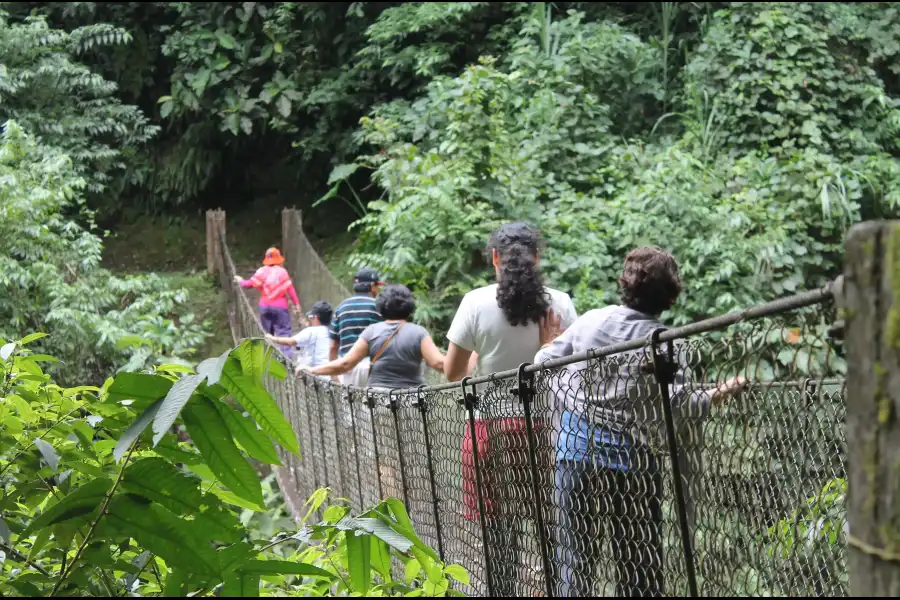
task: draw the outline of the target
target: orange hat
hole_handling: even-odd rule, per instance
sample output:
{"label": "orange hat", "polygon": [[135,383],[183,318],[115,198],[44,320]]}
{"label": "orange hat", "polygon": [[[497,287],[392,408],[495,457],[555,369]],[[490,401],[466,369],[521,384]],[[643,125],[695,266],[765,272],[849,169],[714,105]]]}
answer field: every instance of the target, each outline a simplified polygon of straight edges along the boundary
{"label": "orange hat", "polygon": [[285,261],[285,260],[280,251],[277,248],[273,247],[267,250],[263,264],[267,266],[282,265]]}

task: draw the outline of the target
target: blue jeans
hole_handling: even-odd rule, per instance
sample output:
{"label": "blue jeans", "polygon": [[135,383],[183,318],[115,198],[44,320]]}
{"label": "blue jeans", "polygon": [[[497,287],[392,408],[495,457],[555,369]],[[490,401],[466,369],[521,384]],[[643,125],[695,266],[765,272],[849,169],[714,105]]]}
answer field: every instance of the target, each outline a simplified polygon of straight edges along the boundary
{"label": "blue jeans", "polygon": [[594,597],[597,564],[610,560],[603,541],[610,540],[615,570],[616,597],[656,597],[662,595],[662,518],[661,505],[662,483],[661,476],[653,460],[639,460],[642,469],[624,470],[598,466],[593,461],[565,460],[557,462],[555,482],[556,505],[558,509],[558,536],[555,562],[559,567],[557,591],[559,597]]}

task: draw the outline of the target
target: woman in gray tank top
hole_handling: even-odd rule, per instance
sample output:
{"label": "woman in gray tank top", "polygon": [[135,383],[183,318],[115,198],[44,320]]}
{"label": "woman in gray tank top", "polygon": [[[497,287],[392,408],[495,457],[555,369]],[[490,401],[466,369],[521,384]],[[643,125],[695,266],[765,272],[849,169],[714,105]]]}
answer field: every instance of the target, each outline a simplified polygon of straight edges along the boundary
{"label": "woman in gray tank top", "polygon": [[376,308],[384,320],[367,327],[349,352],[342,357],[324,365],[306,370],[315,375],[339,375],[350,371],[366,357],[370,358],[371,364],[368,383],[370,387],[397,389],[416,387],[423,384],[422,369],[423,362],[436,371],[443,372],[444,356],[434,343],[430,335],[424,328],[409,321],[415,309],[415,300],[409,289],[402,285],[390,285],[385,288],[376,300]]}

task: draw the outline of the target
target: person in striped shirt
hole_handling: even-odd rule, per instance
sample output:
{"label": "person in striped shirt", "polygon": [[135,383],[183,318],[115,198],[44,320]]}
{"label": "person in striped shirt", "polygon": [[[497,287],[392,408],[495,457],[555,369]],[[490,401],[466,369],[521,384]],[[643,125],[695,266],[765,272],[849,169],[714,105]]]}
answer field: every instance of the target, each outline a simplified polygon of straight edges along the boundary
{"label": "person in striped shirt", "polygon": [[[375,298],[383,284],[377,271],[370,268],[362,268],[357,272],[354,282],[354,295],[342,302],[335,311],[330,328],[331,346],[330,359],[334,360],[347,354],[352,348],[364,330],[371,324],[381,322],[382,318],[376,308]],[[363,387],[367,384],[369,368],[369,360],[367,357],[349,372],[341,376],[341,382],[345,385]]]}

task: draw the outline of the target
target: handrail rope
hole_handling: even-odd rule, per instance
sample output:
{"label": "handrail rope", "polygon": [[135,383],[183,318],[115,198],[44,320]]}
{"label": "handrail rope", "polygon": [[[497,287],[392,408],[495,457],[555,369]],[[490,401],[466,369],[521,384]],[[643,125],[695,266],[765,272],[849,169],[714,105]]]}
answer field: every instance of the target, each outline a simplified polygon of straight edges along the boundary
{"label": "handrail rope", "polygon": [[295,232],[295,237],[304,245],[308,251],[303,256],[311,256],[314,263],[327,274],[327,276],[336,289],[345,296],[350,296],[350,291],[344,286],[340,282],[331,272],[331,271],[305,235],[302,230],[302,226],[295,218],[292,224],[292,228]]}
{"label": "handrail rope", "polygon": [[[832,281],[816,290],[804,292],[733,312],[667,330],[660,334],[658,342],[662,343],[684,339],[694,335],[721,330],[731,325],[824,303],[832,299],[838,282]],[[637,350],[647,347],[648,341],[643,338],[588,350],[566,357],[548,360],[526,367],[526,373],[550,370],[590,360]],[[469,383],[473,385],[486,384],[517,377],[519,373],[518,368],[472,378]],[[224,256],[233,275],[237,273],[221,228],[219,234]],[[428,386],[426,392],[450,391],[459,388],[458,381]],[[262,326],[246,295],[241,293],[244,305],[254,316],[254,320],[262,334]],[[381,394],[388,393],[388,389],[371,387],[358,389]],[[277,345],[269,343],[284,361],[289,362]],[[394,391],[408,394],[417,393],[418,387]],[[822,380],[823,385],[837,385],[840,380]],[[345,386],[332,381],[328,384],[352,389],[356,386]],[[788,387],[792,382],[772,382]],[[313,254],[317,254],[307,240]],[[306,239],[301,230],[299,237]]]}

